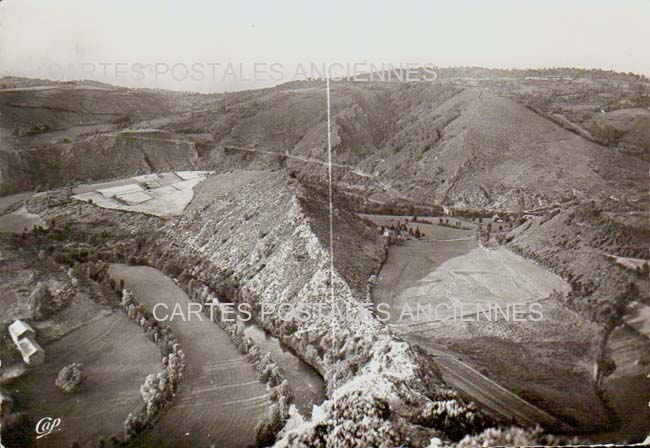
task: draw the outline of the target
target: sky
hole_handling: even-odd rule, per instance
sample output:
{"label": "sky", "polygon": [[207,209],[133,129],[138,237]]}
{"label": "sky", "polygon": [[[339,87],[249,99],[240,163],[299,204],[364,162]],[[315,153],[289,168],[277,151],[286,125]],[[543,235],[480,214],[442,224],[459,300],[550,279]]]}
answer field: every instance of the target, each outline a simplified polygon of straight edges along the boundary
{"label": "sky", "polygon": [[441,66],[479,66],[505,68],[552,67],[570,66],[632,72],[650,76],[650,0],[554,0],[516,1],[424,0],[374,1],[332,0],[321,2],[298,0],[248,0],[244,1],[196,0],[0,0],[0,74],[65,80],[85,78],[134,87],[149,87],[208,92],[263,87],[322,73],[326,67],[334,71],[333,76],[367,71],[371,63],[376,67],[419,65]]}

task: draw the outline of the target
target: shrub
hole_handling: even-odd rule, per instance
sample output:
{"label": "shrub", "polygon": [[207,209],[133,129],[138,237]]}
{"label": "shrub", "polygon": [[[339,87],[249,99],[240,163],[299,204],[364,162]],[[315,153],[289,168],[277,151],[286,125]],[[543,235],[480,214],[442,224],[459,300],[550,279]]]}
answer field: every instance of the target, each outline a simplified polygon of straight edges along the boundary
{"label": "shrub", "polygon": [[86,378],[83,372],[83,365],[80,363],[73,363],[68,366],[63,367],[59,373],[58,377],[55,382],[56,386],[67,393],[73,393],[78,391],[80,385]]}

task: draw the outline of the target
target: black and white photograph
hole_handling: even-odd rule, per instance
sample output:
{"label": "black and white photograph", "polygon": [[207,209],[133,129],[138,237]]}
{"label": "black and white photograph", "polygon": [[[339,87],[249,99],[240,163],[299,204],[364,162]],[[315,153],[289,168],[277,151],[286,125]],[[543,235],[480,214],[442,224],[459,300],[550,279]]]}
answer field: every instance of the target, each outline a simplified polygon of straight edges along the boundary
{"label": "black and white photograph", "polygon": [[650,446],[650,0],[332,0],[325,2],[290,0],[0,0],[0,448],[422,448]]}

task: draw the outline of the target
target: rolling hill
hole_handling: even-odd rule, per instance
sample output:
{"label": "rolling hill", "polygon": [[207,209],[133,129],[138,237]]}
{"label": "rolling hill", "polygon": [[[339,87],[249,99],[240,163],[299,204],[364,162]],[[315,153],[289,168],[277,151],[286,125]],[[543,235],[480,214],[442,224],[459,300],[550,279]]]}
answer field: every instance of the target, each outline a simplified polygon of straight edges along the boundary
{"label": "rolling hill", "polygon": [[[483,88],[461,87],[448,82],[388,83],[335,81],[332,91],[332,138],[337,186],[377,201],[404,199],[462,207],[496,208],[512,210],[531,209],[582,197],[639,198],[646,172],[635,157],[588,140],[514,100],[496,95]],[[209,169],[223,172],[232,169],[288,168],[307,181],[323,182],[326,174],[326,101],[323,81],[284,84],[274,88],[209,96],[79,85],[42,86],[0,91],[0,124],[3,145],[0,157],[0,191],[7,193],[30,189],[39,185],[58,186],[77,181],[122,176],[164,169]],[[24,136],[16,136],[15,127],[27,130]],[[31,130],[28,123],[45,125]]]}

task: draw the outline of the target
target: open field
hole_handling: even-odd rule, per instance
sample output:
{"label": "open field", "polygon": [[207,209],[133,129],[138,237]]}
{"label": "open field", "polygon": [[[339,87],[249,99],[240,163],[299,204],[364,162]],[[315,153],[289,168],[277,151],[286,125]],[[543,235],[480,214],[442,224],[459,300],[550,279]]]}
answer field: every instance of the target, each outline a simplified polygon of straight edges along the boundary
{"label": "open field", "polygon": [[[260,382],[254,369],[233,345],[224,331],[206,318],[202,321],[196,318],[186,322],[176,319],[169,323],[187,358],[187,367],[184,374],[184,381],[177,393],[175,399],[151,431],[147,432],[140,441],[142,446],[171,447],[224,446],[233,447],[244,447],[254,442],[256,424],[265,417],[270,404],[265,386]],[[156,269],[113,264],[110,269],[110,275],[118,281],[123,279],[127,288],[133,291],[138,302],[150,310],[158,303],[165,303],[171,311],[176,304],[186,305],[190,301],[185,293],[169,278]]]}
{"label": "open field", "polygon": [[462,308],[475,312],[477,305],[528,303],[544,299],[554,290],[566,290],[566,284],[558,277],[529,261],[505,249],[487,250],[477,246],[473,239],[458,238],[445,241],[410,241],[400,242],[390,247],[388,258],[380,274],[374,294],[375,303],[388,303],[391,308],[391,323],[407,324],[411,321],[432,320],[423,315],[411,317],[406,315],[409,308],[414,310],[419,303],[422,307],[430,305],[436,308],[436,318],[444,319],[453,315],[454,308]]}
{"label": "open field", "polygon": [[181,215],[192,199],[194,187],[204,180],[209,172],[195,171],[184,171],[178,173],[164,173],[139,176],[126,180],[104,183],[78,188],[73,198],[82,201],[90,201],[97,206],[104,208],[143,213],[157,216],[166,217]]}
{"label": "open field", "polygon": [[[62,419],[62,430],[38,441],[38,447],[53,447],[70,446],[72,441],[94,445],[99,436],[106,438],[113,433],[122,434],[124,421],[130,412],[135,412],[142,404],[139,390],[148,374],[160,371],[160,356],[158,348],[146,339],[141,329],[120,312],[115,312],[88,302],[83,313],[86,320],[79,328],[56,341],[45,345],[46,361],[42,366],[32,369],[24,376],[12,384],[11,388],[21,409],[26,411],[34,424],[44,417],[57,417]],[[60,369],[73,362],[82,362],[87,378],[78,393],[66,394],[58,389],[54,383]]]}

